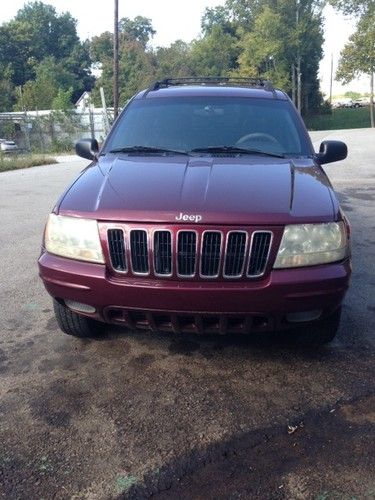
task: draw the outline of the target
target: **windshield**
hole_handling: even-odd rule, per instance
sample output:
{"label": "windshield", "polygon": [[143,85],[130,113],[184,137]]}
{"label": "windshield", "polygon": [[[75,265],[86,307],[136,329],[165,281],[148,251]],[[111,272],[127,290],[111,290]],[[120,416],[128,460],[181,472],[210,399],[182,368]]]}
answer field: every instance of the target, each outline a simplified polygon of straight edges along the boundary
{"label": "windshield", "polygon": [[310,155],[309,147],[306,136],[293,108],[288,101],[255,98],[211,97],[184,97],[182,98],[169,98],[139,99],[132,101],[120,118],[106,145],[106,151],[119,150],[123,148],[148,148],[191,152],[198,149],[203,154],[205,149],[233,147],[283,155]]}

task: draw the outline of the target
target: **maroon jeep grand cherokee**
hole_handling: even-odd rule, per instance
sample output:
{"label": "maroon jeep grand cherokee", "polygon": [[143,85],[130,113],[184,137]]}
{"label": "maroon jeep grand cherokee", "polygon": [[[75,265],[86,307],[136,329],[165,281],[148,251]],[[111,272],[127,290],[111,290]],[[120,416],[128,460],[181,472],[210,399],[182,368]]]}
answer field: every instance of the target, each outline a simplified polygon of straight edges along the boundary
{"label": "maroon jeep grand cherokee", "polygon": [[319,154],[315,153],[304,124],[287,95],[263,80],[203,79],[164,80],[139,93],[127,104],[100,150],[95,140],[82,140],[76,146],[77,154],[93,161],[61,196],[48,220],[39,265],[41,278],[53,299],[57,321],[64,332],[76,336],[88,336],[108,323],[158,331],[212,333],[266,331],[300,327],[316,342],[328,342],[333,339],[339,325],[341,304],[347,289],[351,272],[348,224],[341,210],[331,185],[321,165],[347,157],[347,145],[336,141],[324,141]]}

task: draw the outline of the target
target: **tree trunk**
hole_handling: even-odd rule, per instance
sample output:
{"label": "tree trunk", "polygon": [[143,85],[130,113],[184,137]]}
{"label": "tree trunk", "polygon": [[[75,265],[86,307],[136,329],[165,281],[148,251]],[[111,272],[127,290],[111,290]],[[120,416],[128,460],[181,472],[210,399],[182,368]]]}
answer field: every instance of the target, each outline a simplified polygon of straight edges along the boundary
{"label": "tree trunk", "polygon": [[296,105],[296,71],[295,66],[293,63],[291,67],[292,85],[292,100],[295,105]]}
{"label": "tree trunk", "polygon": [[302,57],[298,56],[297,63],[297,108],[300,113],[301,113],[302,109],[302,83],[301,64],[301,58]]}
{"label": "tree trunk", "polygon": [[371,127],[374,128],[375,128],[374,112],[374,73],[372,70],[370,80],[371,84],[370,99],[370,107],[371,123]]}

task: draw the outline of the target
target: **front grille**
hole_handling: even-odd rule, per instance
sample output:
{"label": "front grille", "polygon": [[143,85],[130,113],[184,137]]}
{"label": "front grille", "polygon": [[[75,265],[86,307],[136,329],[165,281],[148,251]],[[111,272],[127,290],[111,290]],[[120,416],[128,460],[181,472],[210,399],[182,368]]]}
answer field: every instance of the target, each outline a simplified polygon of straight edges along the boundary
{"label": "front grille", "polygon": [[132,230],[130,234],[130,241],[131,255],[132,269],[134,273],[143,274],[148,274],[149,271],[148,258],[147,232],[144,230]]}
{"label": "front grille", "polygon": [[197,236],[194,231],[181,231],[178,235],[177,263],[178,264],[177,271],[180,276],[191,277],[195,275],[196,259],[196,244]]}
{"label": "front grille", "polygon": [[227,243],[226,254],[224,270],[224,276],[229,277],[241,277],[243,272],[245,257],[246,244],[247,236],[245,232],[231,232],[228,234]]}
{"label": "front grille", "polygon": [[168,231],[156,231],[154,234],[154,266],[155,274],[162,275],[170,275],[172,271],[172,256],[171,233]]}
{"label": "front grille", "polygon": [[250,277],[255,277],[260,276],[264,273],[268,258],[270,249],[271,239],[272,234],[269,232],[254,232],[253,235],[250,255],[248,273],[246,274]]}
{"label": "front grille", "polygon": [[228,230],[217,231],[213,229],[181,230],[174,227],[170,229],[156,229],[150,225],[143,229],[133,228],[125,224],[109,229],[107,233],[110,263],[114,271],[122,273],[132,272],[137,275],[152,275],[164,278],[179,277],[183,278],[222,279],[259,278],[265,274],[269,260],[273,236],[272,231]]}
{"label": "front grille", "polygon": [[204,233],[203,238],[201,258],[201,276],[212,277],[217,277],[219,273],[220,260],[221,248],[221,232],[214,232],[208,231]]}
{"label": "front grille", "polygon": [[126,272],[127,270],[125,251],[124,234],[123,229],[109,229],[108,232],[108,242],[111,261],[112,266],[116,271],[121,272]]}

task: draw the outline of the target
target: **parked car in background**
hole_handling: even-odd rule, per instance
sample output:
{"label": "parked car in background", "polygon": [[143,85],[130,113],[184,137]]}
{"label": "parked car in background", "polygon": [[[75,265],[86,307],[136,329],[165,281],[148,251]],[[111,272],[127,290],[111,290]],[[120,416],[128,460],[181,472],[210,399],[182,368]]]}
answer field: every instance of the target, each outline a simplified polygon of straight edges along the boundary
{"label": "parked car in background", "polygon": [[15,152],[19,151],[19,148],[17,144],[13,141],[12,140],[0,139],[0,151],[3,153],[8,153]]}
{"label": "parked car in background", "polygon": [[348,287],[351,271],[349,226],[322,165],[346,159],[347,146],[340,141],[323,141],[319,153],[315,152],[303,121],[287,95],[263,80],[190,78],[157,82],[129,101],[100,150],[96,140],[86,139],[76,145],[77,154],[92,161],[59,199],[48,219],[39,263],[40,275],[47,290],[53,298],[56,318],[61,329],[68,334],[82,337],[97,333],[105,323],[155,331],[203,333],[236,333],[261,332],[296,328],[315,343],[329,342],[334,338],[340,322],[341,305]]}
{"label": "parked car in background", "polygon": [[363,97],[361,98],[355,99],[351,99],[347,98],[342,100],[333,102],[332,106],[334,109],[343,108],[347,108],[353,109],[363,107],[371,105],[370,104],[369,98]]}
{"label": "parked car in background", "polygon": [[358,108],[368,106],[370,105],[370,102],[368,98],[360,98],[355,100],[354,99],[352,107],[354,108]]}

